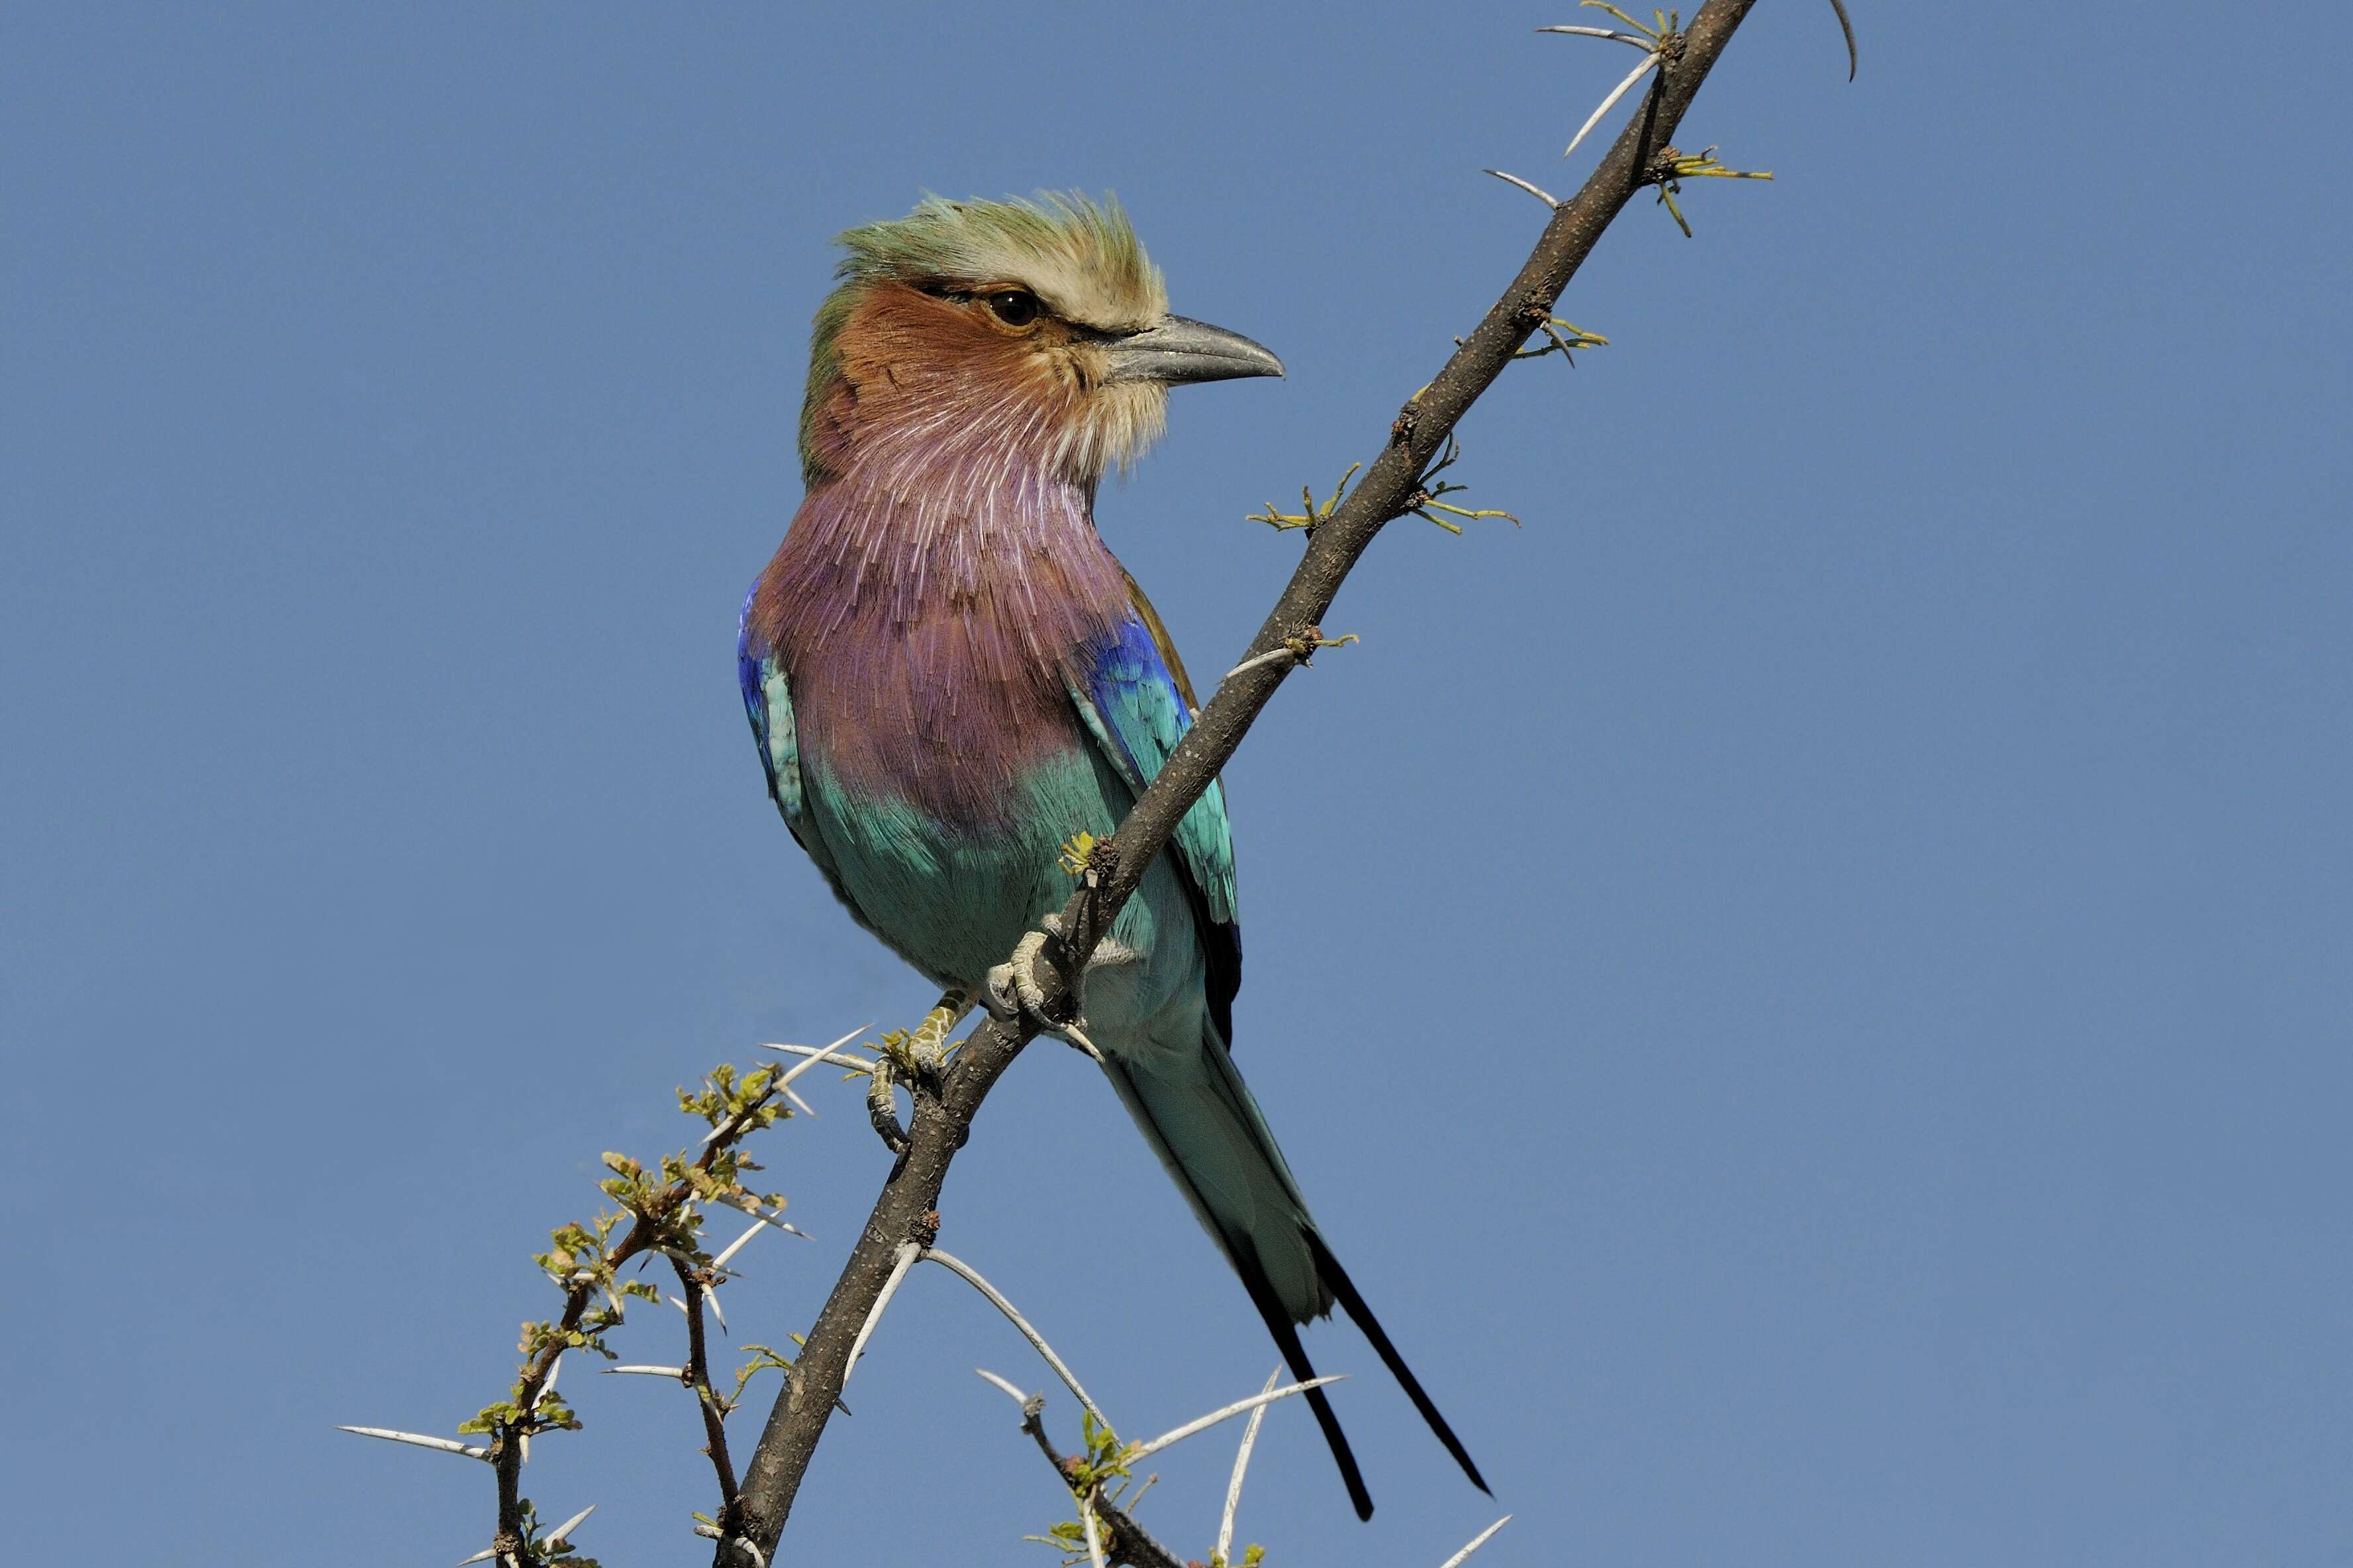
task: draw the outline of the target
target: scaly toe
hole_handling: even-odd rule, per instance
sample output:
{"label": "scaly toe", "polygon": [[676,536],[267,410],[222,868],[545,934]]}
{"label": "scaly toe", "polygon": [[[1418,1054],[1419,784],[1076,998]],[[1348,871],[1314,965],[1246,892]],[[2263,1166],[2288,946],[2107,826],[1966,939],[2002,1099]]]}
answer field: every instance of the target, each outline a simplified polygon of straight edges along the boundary
{"label": "scaly toe", "polygon": [[1050,937],[1044,931],[1034,931],[1025,934],[1017,945],[1010,966],[1012,987],[1023,1012],[1043,1022],[1046,994],[1034,978],[1035,966]]}
{"label": "scaly toe", "polygon": [[1014,990],[1014,968],[1010,963],[993,965],[986,974],[981,1000],[983,1006],[999,1022],[1009,1023],[1018,1021],[1019,1005]]}

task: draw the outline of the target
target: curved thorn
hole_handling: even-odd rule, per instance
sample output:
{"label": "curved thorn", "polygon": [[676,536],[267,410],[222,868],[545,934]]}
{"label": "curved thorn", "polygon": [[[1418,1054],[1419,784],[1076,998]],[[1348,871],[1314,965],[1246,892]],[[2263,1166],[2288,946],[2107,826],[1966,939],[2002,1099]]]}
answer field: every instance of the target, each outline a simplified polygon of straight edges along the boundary
{"label": "curved thorn", "polygon": [[1547,206],[1556,210],[1560,205],[1557,199],[1543,189],[1525,180],[1500,170],[1491,168],[1482,171],[1518,188],[1544,202]]}
{"label": "curved thorn", "polygon": [[975,1368],[976,1373],[1013,1398],[1017,1404],[1026,1406],[1028,1398],[1017,1386],[1008,1380],[985,1369]]}
{"label": "curved thorn", "polygon": [[[1083,1406],[1107,1430],[1112,1424],[1052,1348],[995,1287],[963,1260],[933,1247],[923,1252],[921,1257],[950,1269],[983,1294],[1032,1345]],[[998,1385],[1012,1393],[1010,1386],[1000,1382]]]}

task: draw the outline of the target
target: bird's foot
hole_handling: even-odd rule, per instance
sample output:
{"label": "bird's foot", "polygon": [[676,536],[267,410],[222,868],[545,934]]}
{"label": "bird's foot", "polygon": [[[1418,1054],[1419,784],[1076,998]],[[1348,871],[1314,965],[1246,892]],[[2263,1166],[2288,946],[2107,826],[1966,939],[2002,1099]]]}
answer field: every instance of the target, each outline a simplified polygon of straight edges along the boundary
{"label": "bird's foot", "polygon": [[[1041,1033],[1060,1039],[1101,1063],[1103,1057],[1088,1037],[1080,996],[1080,980],[1068,972],[1063,926],[1059,915],[1050,912],[1040,919],[1040,929],[1028,933],[1020,940],[1009,963],[993,967],[987,973],[983,1001],[994,1017],[1003,1022],[1030,1025]],[[1065,972],[1064,999],[1060,1008],[1037,980],[1036,968],[1042,960]]]}
{"label": "bird's foot", "polygon": [[906,1038],[905,1048],[908,1063],[919,1076],[935,1083],[945,1064],[947,1037],[976,1005],[971,994],[960,988],[944,992],[938,1003]]}
{"label": "bird's foot", "polygon": [[888,1050],[876,1053],[871,1071],[867,1100],[870,1121],[878,1135],[894,1155],[904,1155],[909,1146],[906,1132],[899,1121],[895,1094],[898,1068]]}
{"label": "bird's foot", "polygon": [[868,1102],[870,1120],[878,1134],[893,1153],[904,1153],[909,1137],[898,1116],[894,1088],[902,1081],[914,1089],[938,1089],[946,1063],[946,1037],[974,1007],[974,998],[963,989],[950,989],[913,1031],[892,1030],[882,1035],[871,1072]]}

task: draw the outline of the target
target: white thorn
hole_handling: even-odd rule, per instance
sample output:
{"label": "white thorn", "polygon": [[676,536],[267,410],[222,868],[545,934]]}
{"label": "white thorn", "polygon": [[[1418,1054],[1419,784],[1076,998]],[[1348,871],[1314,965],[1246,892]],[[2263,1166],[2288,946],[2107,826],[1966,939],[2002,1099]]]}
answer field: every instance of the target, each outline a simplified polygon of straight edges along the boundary
{"label": "white thorn", "polygon": [[720,1307],[715,1289],[704,1287],[702,1292],[703,1302],[717,1321],[723,1332],[730,1332],[723,1311]]}
{"label": "white thorn", "polygon": [[962,1260],[933,1247],[923,1252],[924,1258],[950,1269],[979,1290],[1032,1345],[1087,1411],[1107,1430],[1113,1426],[1053,1349],[992,1284]]}
{"label": "white thorn", "polygon": [[567,1541],[573,1532],[597,1507],[592,1503],[558,1527],[544,1538],[550,1545]]}
{"label": "white thorn", "polygon": [[733,1242],[712,1260],[712,1268],[724,1268],[730,1259],[754,1237],[766,1227],[765,1217],[757,1218]]}
{"label": "white thorn", "polygon": [[1080,1498],[1080,1511],[1092,1568],[1107,1568],[1097,1526],[1092,1494]]}
{"label": "white thorn", "polygon": [[602,1368],[603,1374],[628,1374],[659,1375],[683,1382],[689,1375],[686,1368],[646,1363],[632,1363]]}
{"label": "white thorn", "polygon": [[985,1369],[976,1368],[976,1373],[996,1386],[1026,1408],[1028,1398],[1018,1387],[1008,1380]]}
{"label": "white thorn", "polygon": [[1544,202],[1547,206],[1556,210],[1560,205],[1557,199],[1540,187],[1524,179],[1500,170],[1491,168],[1482,171],[1518,188]]}
{"label": "white thorn", "polygon": [[470,1564],[489,1560],[498,1553],[495,1548],[486,1549],[460,1561],[455,1568],[470,1568]]}
{"label": "white thorn", "polygon": [[486,1447],[469,1445],[451,1439],[396,1430],[356,1426],[338,1426],[336,1429],[358,1435],[410,1445],[478,1459],[488,1459],[489,1452]]}
{"label": "white thorn", "polygon": [[[1255,1441],[1267,1407],[1262,1405],[1253,1409],[1240,1444],[1225,1500],[1214,1556],[1217,1561],[1229,1561],[1238,1506]],[[1284,1368],[1278,1365],[1267,1381],[1261,1392],[1271,1394],[1276,1386]]]}
{"label": "white thorn", "polygon": [[1104,1064],[1104,1057],[1077,1023],[1062,1025],[1057,1032],[1068,1042],[1075,1046],[1099,1065]]}
{"label": "white thorn", "polygon": [[1537,26],[1535,32],[1583,36],[1620,41],[1648,52],[1654,52],[1657,40],[1599,26],[1568,25]]}
{"label": "white thorn", "polygon": [[688,1312],[687,1303],[680,1298],[673,1296],[667,1296],[663,1298],[670,1304],[683,1314]]}
{"label": "white thorn", "polygon": [[1482,1545],[1514,1517],[1507,1514],[1488,1527],[1440,1566],[1440,1568],[1458,1568]]}
{"label": "white thorn", "polygon": [[806,1070],[825,1054],[837,1051],[872,1027],[872,1020],[839,1037],[836,1040],[818,1049],[819,1055],[796,1067],[782,1081],[788,1082],[793,1076]]}
{"label": "white thorn", "polygon": [[1130,1446],[1123,1455],[1124,1462],[1132,1463],[1232,1416],[1311,1389],[1344,1380],[1345,1373],[1317,1377],[1242,1400],[1199,1417],[1145,1444]]}
{"label": "white thorn", "polygon": [[818,1119],[818,1113],[796,1090],[786,1088],[781,1090],[789,1102],[802,1114],[812,1119]]}
{"label": "white thorn", "polygon": [[1220,681],[1229,680],[1253,668],[1281,661],[1298,663],[1298,656],[1287,647],[1279,647],[1247,659],[1230,669]]}
{"label": "white thorn", "polygon": [[1607,112],[1642,76],[1659,63],[1661,58],[1654,52],[1646,55],[1644,59],[1620,83],[1593,112],[1580,128],[1562,155],[1564,159],[1572,154],[1579,143]]}
{"label": "white thorn", "polygon": [[839,1064],[871,1071],[871,1063],[859,1057],[837,1054],[840,1047],[866,1032],[871,1026],[871,1022],[852,1030],[822,1048],[780,1044],[765,1045],[758,1048],[802,1056],[803,1059],[778,1079],[776,1087],[782,1089],[820,1061],[830,1059]]}
{"label": "white thorn", "polygon": [[727,1537],[714,1526],[697,1523],[692,1532],[700,1537],[722,1542],[748,1555],[757,1568],[766,1568],[766,1558],[753,1542],[743,1537]]}
{"label": "white thorn", "polygon": [[796,1226],[773,1215],[764,1214],[754,1205],[731,1198],[718,1200],[724,1205],[755,1219],[805,1239],[808,1239],[808,1234]]}
{"label": "white thorn", "polygon": [[889,1302],[923,1249],[913,1241],[903,1241],[897,1249],[892,1271],[852,1343],[843,1371],[843,1385],[845,1389],[865,1345]]}

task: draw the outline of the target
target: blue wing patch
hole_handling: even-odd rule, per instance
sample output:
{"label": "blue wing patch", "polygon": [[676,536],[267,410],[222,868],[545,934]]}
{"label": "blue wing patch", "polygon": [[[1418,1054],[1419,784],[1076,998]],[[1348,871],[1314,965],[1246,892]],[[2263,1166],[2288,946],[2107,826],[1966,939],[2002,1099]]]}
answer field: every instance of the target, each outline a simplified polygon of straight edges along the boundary
{"label": "blue wing patch", "polygon": [[[1085,663],[1082,679],[1071,683],[1071,697],[1086,727],[1113,767],[1139,796],[1164,765],[1192,722],[1190,710],[1152,626],[1137,620],[1124,624],[1114,640],[1098,647]],[[1168,848],[1196,903],[1208,969],[1211,1016],[1223,1040],[1231,1040],[1230,1005],[1240,980],[1238,906],[1230,830],[1221,783],[1213,783],[1180,821]]]}

